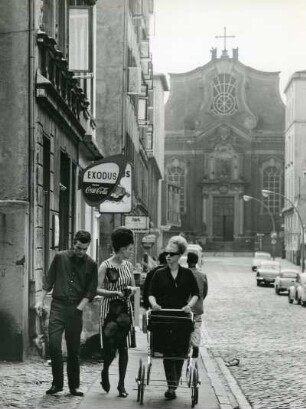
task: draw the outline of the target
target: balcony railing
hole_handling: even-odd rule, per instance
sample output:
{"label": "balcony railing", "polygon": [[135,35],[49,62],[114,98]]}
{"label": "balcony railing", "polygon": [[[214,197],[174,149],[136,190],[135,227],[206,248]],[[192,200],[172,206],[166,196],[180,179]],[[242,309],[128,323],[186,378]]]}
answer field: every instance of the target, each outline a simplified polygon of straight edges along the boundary
{"label": "balcony railing", "polygon": [[62,100],[70,109],[76,119],[80,120],[80,115],[83,111],[87,119],[90,115],[88,111],[89,102],[82,88],[80,87],[77,79],[73,78],[74,73],[68,70],[68,61],[63,57],[63,53],[56,49],[56,41],[44,32],[39,32],[37,36],[37,41],[39,49],[39,67],[41,75],[47,79]]}

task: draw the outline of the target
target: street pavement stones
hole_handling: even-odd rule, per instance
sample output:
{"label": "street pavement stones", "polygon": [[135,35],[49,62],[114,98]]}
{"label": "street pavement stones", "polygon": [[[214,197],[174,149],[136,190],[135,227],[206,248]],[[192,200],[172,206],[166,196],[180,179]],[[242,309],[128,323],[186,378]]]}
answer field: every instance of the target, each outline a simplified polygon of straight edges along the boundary
{"label": "street pavement stones", "polygon": [[[137,401],[137,391],[136,378],[139,366],[139,361],[141,358],[143,363],[147,364],[147,342],[146,335],[141,330],[137,330],[137,348],[129,350],[129,361],[126,379],[126,388],[129,394],[127,398],[119,398],[116,390],[118,379],[118,367],[117,362],[113,363],[110,369],[110,377],[111,389],[108,395],[103,391],[100,384],[100,373],[78,407],[78,409],[97,409],[122,408],[126,409],[135,408],[139,404]],[[161,407],[170,409],[185,408],[191,407],[191,388],[188,388],[185,382],[177,389],[177,399],[170,401],[165,400],[164,393],[167,389],[165,379],[162,361],[160,358],[153,358],[150,384],[145,387],[143,406],[152,409]],[[199,399],[196,409],[232,409],[237,407],[236,403],[231,402],[223,388],[222,383],[218,378],[219,375],[214,370],[210,372],[208,358],[208,351],[201,347],[201,352],[205,355],[197,358],[201,383],[199,387]],[[183,374],[186,372],[185,363],[183,370]],[[208,367],[208,371],[204,364],[205,360]]]}
{"label": "street pavement stones", "polygon": [[[116,359],[111,367],[110,373],[111,391],[107,395],[102,389],[100,383],[100,372],[102,368],[102,362],[94,361],[95,362],[86,361],[82,362],[81,371],[81,389],[85,394],[83,398],[71,396],[66,384],[63,392],[51,396],[44,393],[51,386],[51,369],[46,362],[36,359],[20,363],[8,363],[2,362],[0,366],[0,408],[43,409],[107,409],[134,408],[138,406],[136,378],[138,371],[140,357],[147,365],[147,336],[137,327],[137,348],[129,350],[129,361],[126,382],[126,388],[129,394],[126,399],[118,397],[117,389],[118,377],[118,363]],[[199,409],[233,409],[238,407],[237,403],[227,385],[215,358],[204,344],[206,340],[204,331],[202,344],[200,348],[200,356],[197,360],[201,382],[199,389],[199,401],[195,408]],[[143,408],[166,408],[173,409],[191,407],[191,388],[180,386],[177,391],[177,399],[170,401],[165,401],[164,394],[166,385],[162,359],[158,358],[153,358],[150,384],[145,388]],[[185,380],[186,363],[183,370]]]}

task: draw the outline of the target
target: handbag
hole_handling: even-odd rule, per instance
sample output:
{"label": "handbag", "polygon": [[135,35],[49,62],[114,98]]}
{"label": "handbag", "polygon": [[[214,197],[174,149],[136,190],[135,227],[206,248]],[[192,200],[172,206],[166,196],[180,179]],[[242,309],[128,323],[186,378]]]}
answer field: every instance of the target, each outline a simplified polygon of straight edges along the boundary
{"label": "handbag", "polygon": [[129,309],[127,301],[119,299],[115,299],[110,302],[109,308],[109,312],[106,318],[105,323],[106,323],[105,327],[110,322],[111,322],[115,323],[117,327],[121,334],[128,334],[129,331],[132,323],[132,320],[129,311]]}

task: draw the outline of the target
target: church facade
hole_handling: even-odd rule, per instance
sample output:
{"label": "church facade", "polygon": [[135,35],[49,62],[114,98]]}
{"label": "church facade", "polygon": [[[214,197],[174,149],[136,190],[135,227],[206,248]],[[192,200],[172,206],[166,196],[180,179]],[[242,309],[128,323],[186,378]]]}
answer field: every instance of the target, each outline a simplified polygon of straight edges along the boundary
{"label": "church facade", "polygon": [[[280,254],[282,243],[282,221],[281,212],[283,205],[281,196],[277,194],[264,198],[261,193],[262,188],[283,194],[284,163],[285,107],[280,95],[279,86],[279,72],[263,72],[247,66],[240,62],[238,56],[238,49],[233,49],[231,57],[225,48],[218,59],[217,49],[212,49],[210,62],[189,72],[170,75],[170,93],[165,108],[165,168],[167,185],[179,187],[179,203],[174,203],[180,214],[180,222],[171,226],[167,234],[184,233],[189,241],[198,242],[208,250],[271,250],[271,234],[275,227],[276,233],[272,234],[272,242]],[[165,224],[170,224],[166,216]]]}

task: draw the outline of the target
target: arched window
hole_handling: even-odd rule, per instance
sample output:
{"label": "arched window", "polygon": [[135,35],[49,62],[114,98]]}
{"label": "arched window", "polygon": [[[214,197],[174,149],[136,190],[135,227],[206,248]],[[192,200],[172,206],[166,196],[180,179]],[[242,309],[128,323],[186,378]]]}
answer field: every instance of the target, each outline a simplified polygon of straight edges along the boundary
{"label": "arched window", "polygon": [[[270,190],[276,193],[281,193],[281,178],[282,176],[281,169],[275,166],[270,166],[263,169],[262,180],[262,185],[263,189]],[[264,201],[270,209],[273,214],[279,214],[282,208],[282,201],[281,196],[272,194],[265,198],[264,197]],[[264,209],[263,207],[263,211],[265,211]]]}
{"label": "arched window", "polygon": [[214,114],[221,115],[231,115],[237,111],[238,107],[236,93],[236,79],[228,74],[221,74],[213,79],[212,84],[212,90],[213,98],[211,106],[211,110]]}
{"label": "arched window", "polygon": [[186,189],[186,167],[182,164],[175,160],[167,167],[167,180],[169,184],[172,184],[180,187],[181,188],[180,199],[180,213],[185,213],[186,209],[186,197],[185,193]]}

